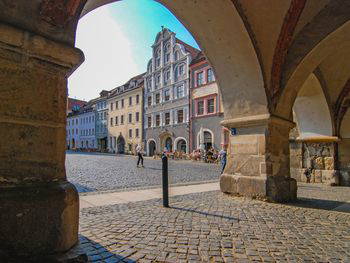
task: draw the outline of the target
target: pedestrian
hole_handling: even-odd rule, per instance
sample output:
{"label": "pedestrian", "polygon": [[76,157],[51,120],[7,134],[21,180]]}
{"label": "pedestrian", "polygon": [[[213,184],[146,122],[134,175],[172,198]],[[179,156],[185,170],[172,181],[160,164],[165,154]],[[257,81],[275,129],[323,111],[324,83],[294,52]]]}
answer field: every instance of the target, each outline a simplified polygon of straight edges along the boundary
{"label": "pedestrian", "polygon": [[141,167],[144,167],[143,163],[142,148],[140,144],[138,144],[136,148],[137,155],[138,157],[137,166],[138,168],[141,161]]}
{"label": "pedestrian", "polygon": [[221,166],[222,168],[221,173],[222,175],[226,166],[227,158],[227,153],[225,148],[224,145],[222,149],[219,153],[219,157],[221,161]]}

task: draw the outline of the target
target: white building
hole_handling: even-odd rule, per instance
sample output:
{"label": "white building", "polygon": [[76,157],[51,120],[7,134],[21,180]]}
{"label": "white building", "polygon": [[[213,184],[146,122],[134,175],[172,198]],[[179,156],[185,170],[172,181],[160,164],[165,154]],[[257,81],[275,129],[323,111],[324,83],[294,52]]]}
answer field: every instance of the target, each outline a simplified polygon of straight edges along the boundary
{"label": "white building", "polygon": [[68,149],[97,149],[97,143],[95,133],[95,113],[93,107],[84,107],[78,111],[74,111],[67,116],[67,125],[66,129],[67,133],[67,145]]}

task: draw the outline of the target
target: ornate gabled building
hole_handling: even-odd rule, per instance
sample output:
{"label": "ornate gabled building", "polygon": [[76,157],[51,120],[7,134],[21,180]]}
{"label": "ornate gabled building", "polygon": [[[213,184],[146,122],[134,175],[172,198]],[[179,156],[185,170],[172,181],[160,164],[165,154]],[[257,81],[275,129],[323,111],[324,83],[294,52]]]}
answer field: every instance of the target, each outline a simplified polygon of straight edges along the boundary
{"label": "ornate gabled building", "polygon": [[175,33],[166,28],[162,28],[161,32],[159,32],[152,47],[153,51],[153,55],[147,66],[147,71],[144,77],[145,84],[144,101],[144,126],[145,142],[147,154],[152,156],[166,148],[170,151],[178,151],[189,152],[189,65],[191,61],[200,51],[196,49],[176,38]]}
{"label": "ornate gabled building", "polygon": [[142,144],[143,136],[142,138],[143,108],[143,88],[144,78],[143,80],[144,73],[130,79],[127,83],[114,89],[110,92],[107,100],[108,114],[108,148],[109,152],[122,153],[128,153],[130,154],[134,153],[137,144]]}
{"label": "ornate gabled building", "polygon": [[97,98],[92,101],[93,106],[95,110],[95,121],[96,119],[95,126],[97,145],[97,147],[99,151],[106,151],[107,149],[108,132],[107,121],[108,108],[107,103],[107,99],[109,92],[110,91],[102,90],[100,93],[100,97]]}

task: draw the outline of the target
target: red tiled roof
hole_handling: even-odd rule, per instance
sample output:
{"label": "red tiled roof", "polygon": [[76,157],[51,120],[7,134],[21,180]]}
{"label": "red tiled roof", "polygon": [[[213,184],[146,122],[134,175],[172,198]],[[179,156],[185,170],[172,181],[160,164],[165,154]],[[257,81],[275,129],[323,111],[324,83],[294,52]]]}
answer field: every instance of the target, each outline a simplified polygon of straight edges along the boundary
{"label": "red tiled roof", "polygon": [[191,54],[192,59],[196,57],[201,51],[193,47],[188,44],[177,38],[176,39],[176,43],[178,43],[184,46],[185,50]]}

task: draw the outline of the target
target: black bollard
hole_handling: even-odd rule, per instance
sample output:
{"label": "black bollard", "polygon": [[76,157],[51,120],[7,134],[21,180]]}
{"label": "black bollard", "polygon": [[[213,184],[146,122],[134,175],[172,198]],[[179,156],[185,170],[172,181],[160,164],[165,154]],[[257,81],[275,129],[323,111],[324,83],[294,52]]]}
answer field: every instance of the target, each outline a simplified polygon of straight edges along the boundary
{"label": "black bollard", "polygon": [[162,178],[163,196],[163,207],[169,207],[169,199],[168,182],[168,159],[165,153],[164,155],[163,153],[162,158]]}

